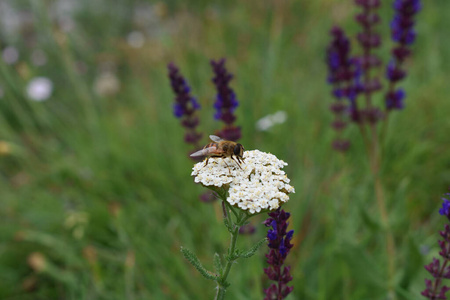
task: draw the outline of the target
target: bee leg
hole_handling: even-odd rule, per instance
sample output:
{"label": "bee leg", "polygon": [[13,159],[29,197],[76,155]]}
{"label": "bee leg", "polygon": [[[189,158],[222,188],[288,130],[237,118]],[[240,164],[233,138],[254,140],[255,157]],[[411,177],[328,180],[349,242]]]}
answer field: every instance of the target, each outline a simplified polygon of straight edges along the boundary
{"label": "bee leg", "polygon": [[241,167],[239,162],[239,158],[240,157],[236,156],[237,160],[234,158],[233,157],[233,155],[231,155],[231,159],[233,159],[239,167],[242,171],[242,167]]}
{"label": "bee leg", "polygon": [[[231,175],[230,166],[225,162],[225,160],[224,160],[224,162],[227,167],[229,171],[229,174]],[[225,159],[225,158],[224,158]]]}
{"label": "bee leg", "polygon": [[206,161],[203,167],[204,167],[208,164],[209,158],[208,156],[206,159]]}

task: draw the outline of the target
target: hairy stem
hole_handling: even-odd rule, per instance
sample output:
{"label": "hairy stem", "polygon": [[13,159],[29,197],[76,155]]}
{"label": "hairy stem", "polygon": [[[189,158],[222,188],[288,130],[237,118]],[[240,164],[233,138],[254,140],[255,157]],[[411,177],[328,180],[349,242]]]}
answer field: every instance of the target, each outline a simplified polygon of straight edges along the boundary
{"label": "hairy stem", "polygon": [[[217,293],[215,299],[218,300],[223,300],[225,296],[226,290],[229,285],[230,284],[226,281],[232,266],[237,259],[240,257],[236,255],[236,246],[237,240],[239,233],[239,229],[246,221],[250,216],[241,211],[236,217],[236,221],[233,225],[233,229],[231,232],[231,241],[229,246],[226,260],[227,260],[224,270],[223,274],[217,281]],[[226,200],[222,200],[226,203],[227,205]]]}

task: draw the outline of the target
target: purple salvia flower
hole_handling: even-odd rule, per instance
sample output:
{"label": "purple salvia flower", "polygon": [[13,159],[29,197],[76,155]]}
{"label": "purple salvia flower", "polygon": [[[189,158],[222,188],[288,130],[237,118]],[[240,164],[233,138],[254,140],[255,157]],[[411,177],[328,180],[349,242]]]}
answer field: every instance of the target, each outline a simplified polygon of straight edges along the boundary
{"label": "purple salvia flower", "polygon": [[[446,216],[449,220],[450,222],[450,200],[444,197],[442,198],[443,202],[442,206],[439,211],[440,214]],[[450,193],[445,194],[445,195],[450,197]]]}
{"label": "purple salvia flower", "polygon": [[386,107],[388,110],[393,109],[401,109],[404,107],[403,100],[405,96],[405,93],[403,89],[397,89],[399,90],[388,92],[386,95]]}
{"label": "purple salvia flower", "polygon": [[173,110],[175,117],[179,118],[183,127],[185,127],[186,131],[184,139],[186,143],[193,144],[197,148],[199,147],[198,143],[202,136],[202,134],[195,131],[199,123],[199,119],[195,112],[200,109],[200,105],[196,99],[190,94],[190,88],[184,77],[181,75],[179,70],[173,62],[168,65],[169,76],[171,83],[172,89],[176,95]]}
{"label": "purple salvia flower", "polygon": [[393,5],[396,13],[391,23],[391,34],[393,40],[401,45],[410,45],[414,42],[416,34],[414,27],[414,16],[419,12],[421,8],[421,4],[420,0],[396,0]]}
{"label": "purple salvia flower", "polygon": [[[350,41],[343,31],[340,27],[334,26],[330,32],[332,39],[327,49],[327,62],[329,71],[328,82],[333,85],[332,95],[335,97],[335,101],[330,108],[335,117],[332,126],[337,132],[337,138],[331,143],[334,149],[342,152],[347,150],[350,145],[350,141],[346,139],[342,138],[342,132],[345,127],[348,116],[353,121],[359,121],[359,111],[356,105],[355,99],[359,91],[358,82],[360,75],[360,69],[355,60],[350,57]],[[345,102],[345,98],[349,100],[350,106]]]}
{"label": "purple salvia flower", "polygon": [[[390,110],[404,108],[405,93],[403,89],[396,87],[396,84],[406,77],[406,72],[402,67],[403,61],[411,54],[410,45],[414,42],[416,35],[414,28],[414,17],[421,8],[420,0],[394,0],[395,17],[391,23],[391,35],[396,45],[392,50],[392,57],[386,67],[386,77],[389,83],[384,95],[384,109],[380,109],[372,103],[373,94],[383,89],[379,76],[380,72],[376,68],[382,67],[382,61],[374,51],[381,46],[381,37],[376,28],[381,20],[378,11],[381,5],[381,0],[354,0],[354,3],[362,9],[355,17],[356,22],[363,28],[357,35],[357,40],[362,49],[362,54],[358,56],[350,56],[350,41],[341,28],[334,26],[331,31],[332,40],[327,49],[327,62],[329,71],[328,82],[333,85],[332,94],[337,103],[346,102],[343,104],[333,105],[331,109],[336,118],[332,121],[332,126],[337,132],[337,137],[332,144],[334,149],[341,151],[347,150],[351,142],[342,138],[342,132],[346,127],[344,123],[348,120],[357,124],[365,141],[366,147],[371,144],[376,145],[376,126],[379,121],[386,118]],[[369,125],[372,141],[370,139],[366,130],[366,124]],[[358,98],[363,93],[365,100],[362,104]]]}
{"label": "purple salvia flower", "polygon": [[362,113],[362,118],[359,119],[372,123],[376,123],[384,116],[372,105],[371,96],[374,92],[379,91],[382,87],[381,83],[378,77],[371,77],[371,69],[381,66],[381,60],[373,52],[373,50],[380,47],[381,43],[381,37],[375,30],[375,26],[379,24],[380,20],[377,10],[381,4],[381,0],[356,0],[354,3],[362,8],[362,12],[356,15],[355,20],[362,26],[362,31],[357,35],[357,39],[363,51],[362,55],[358,57],[358,60],[363,72],[363,89],[366,100],[366,106]]}
{"label": "purple salvia flower", "polygon": [[212,80],[215,85],[217,91],[216,100],[214,106],[216,110],[215,117],[216,120],[222,120],[225,124],[223,128],[216,134],[224,139],[232,141],[236,141],[241,138],[241,128],[233,125],[233,124],[236,119],[234,112],[239,104],[237,100],[235,92],[230,88],[229,83],[232,79],[233,75],[229,73],[225,67],[225,58],[218,61],[211,60],[211,65],[215,75]]}
{"label": "purple salvia flower", "polygon": [[386,76],[389,81],[394,83],[401,80],[406,76],[406,72],[399,67],[395,62],[394,60],[391,60],[387,66],[386,71]]}
{"label": "purple salvia flower", "polygon": [[[440,260],[436,258],[433,258],[433,261],[429,264],[425,266],[425,269],[433,276],[433,280],[425,279],[426,289],[420,293],[426,298],[434,300],[439,299],[447,299],[445,294],[450,288],[442,284],[443,279],[450,279],[450,266],[449,262],[450,258],[450,225],[446,224],[443,231],[440,231],[440,236],[444,239],[439,241],[438,242],[441,249],[439,254],[442,258],[442,265]],[[442,207],[439,211],[440,214],[446,216],[450,222],[450,200],[444,197]],[[450,192],[445,195],[450,196]]]}
{"label": "purple salvia flower", "polygon": [[294,245],[290,243],[293,236],[293,230],[287,232],[288,223],[287,221],[291,214],[280,209],[268,214],[269,218],[263,223],[268,227],[272,227],[268,231],[267,237],[269,242],[269,252],[266,256],[269,267],[264,269],[269,279],[274,281],[277,283],[272,283],[268,288],[264,290],[265,294],[265,300],[280,300],[285,298],[293,290],[293,286],[286,286],[292,279],[289,266],[283,266],[285,260],[290,250]]}
{"label": "purple salvia flower", "polygon": [[401,109],[404,107],[402,99],[404,98],[404,93],[401,95],[401,100],[395,99],[394,95],[400,96],[399,94],[399,90],[395,91],[395,85],[406,76],[406,71],[402,67],[404,61],[411,53],[410,46],[415,41],[416,33],[414,28],[415,22],[414,18],[421,8],[421,4],[420,0],[395,0],[394,5],[395,14],[391,24],[391,35],[392,39],[396,44],[392,50],[392,58],[386,69],[386,76],[389,82],[389,88],[385,96],[386,106],[386,110],[389,111],[393,109]]}

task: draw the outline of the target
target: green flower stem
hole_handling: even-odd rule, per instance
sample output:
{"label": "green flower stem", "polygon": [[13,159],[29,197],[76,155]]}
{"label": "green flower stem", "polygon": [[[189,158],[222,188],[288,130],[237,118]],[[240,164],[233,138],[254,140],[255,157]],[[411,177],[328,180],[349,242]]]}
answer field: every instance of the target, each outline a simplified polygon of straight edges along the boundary
{"label": "green flower stem", "polygon": [[225,295],[226,289],[229,285],[230,284],[226,282],[226,280],[231,269],[232,265],[237,258],[233,257],[233,254],[235,250],[236,246],[237,239],[239,232],[239,227],[236,227],[234,231],[231,233],[231,237],[232,235],[230,246],[228,250],[228,256],[227,261],[223,275],[217,280],[217,291],[216,300],[223,299]]}
{"label": "green flower stem", "polygon": [[[243,226],[250,216],[246,213],[242,211],[236,213],[228,202],[224,199],[223,199],[226,208],[234,213],[236,217],[236,222],[232,224],[233,228],[230,232],[231,234],[231,240],[230,245],[228,249],[228,254],[226,258],[226,263],[225,268],[223,273],[217,280],[217,293],[215,299],[220,300],[224,299],[227,288],[230,284],[226,281],[234,261],[240,257],[238,253],[236,253],[236,245],[240,227]],[[229,212],[225,217],[231,219]]]}
{"label": "green flower stem", "polygon": [[217,292],[214,300],[223,300],[225,297],[226,291],[230,284],[227,280],[229,274],[232,266],[237,259],[241,258],[248,258],[254,255],[257,251],[268,239],[264,238],[246,251],[239,250],[236,246],[240,227],[246,224],[250,217],[267,212],[267,210],[261,211],[258,213],[252,214],[232,206],[231,204],[227,202],[227,189],[210,188],[215,192],[216,196],[222,200],[223,218],[224,223],[231,235],[231,241],[227,252],[224,256],[226,263],[224,268],[222,264],[221,257],[216,252],[214,255],[214,264],[215,272],[211,272],[206,269],[194,253],[187,249],[182,247],[181,251],[186,259],[200,272],[202,276],[209,280],[214,280],[217,284]]}

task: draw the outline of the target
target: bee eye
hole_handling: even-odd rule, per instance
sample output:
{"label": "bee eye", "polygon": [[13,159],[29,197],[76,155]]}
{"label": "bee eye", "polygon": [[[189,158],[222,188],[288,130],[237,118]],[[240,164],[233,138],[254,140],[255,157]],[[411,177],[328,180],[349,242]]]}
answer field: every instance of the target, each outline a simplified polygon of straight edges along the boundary
{"label": "bee eye", "polygon": [[234,153],[235,155],[239,156],[243,155],[241,153],[242,146],[241,144],[237,144],[234,148]]}

